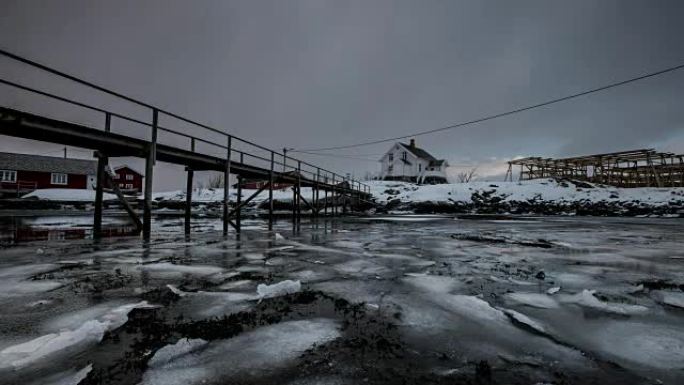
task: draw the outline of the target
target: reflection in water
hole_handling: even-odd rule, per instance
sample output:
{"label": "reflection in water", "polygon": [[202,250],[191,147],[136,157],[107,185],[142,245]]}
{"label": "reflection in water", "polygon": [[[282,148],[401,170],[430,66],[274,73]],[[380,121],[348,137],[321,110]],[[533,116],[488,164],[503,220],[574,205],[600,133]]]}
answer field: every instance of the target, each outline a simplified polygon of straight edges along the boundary
{"label": "reflection in water", "polygon": [[[92,216],[53,216],[31,217],[1,217],[0,222],[0,245],[10,245],[22,242],[39,241],[55,241],[81,239],[92,239],[93,234],[92,227]],[[115,237],[136,235],[136,227],[124,218],[107,218],[103,223],[103,237]]]}

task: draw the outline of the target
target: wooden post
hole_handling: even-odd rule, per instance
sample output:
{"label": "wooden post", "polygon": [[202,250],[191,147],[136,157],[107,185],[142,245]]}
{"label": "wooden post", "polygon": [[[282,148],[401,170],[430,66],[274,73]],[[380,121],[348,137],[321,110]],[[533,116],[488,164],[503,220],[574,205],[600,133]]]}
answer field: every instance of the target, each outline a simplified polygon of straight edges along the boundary
{"label": "wooden post", "polygon": [[228,231],[229,221],[229,192],[230,186],[229,181],[231,166],[231,157],[232,137],[228,135],[227,142],[227,154],[225,167],[224,174],[224,190],[223,213],[223,234],[227,235]]}
{"label": "wooden post", "polygon": [[332,179],[332,192],[331,197],[332,211],[332,216],[336,216],[337,212],[337,200],[336,191],[335,178],[335,174],[333,174]]}
{"label": "wooden post", "polygon": [[316,216],[318,216],[320,209],[321,198],[320,194],[321,192],[319,184],[321,177],[321,169],[317,167],[316,172],[316,196],[314,200],[314,206],[316,209]]}
{"label": "wooden post", "polygon": [[[187,174],[186,179],[186,195],[185,218],[184,224],[185,230],[185,234],[190,234],[191,226],[192,199],[193,182],[194,172],[192,168],[188,167],[186,169]],[[195,139],[191,137],[191,151],[195,153]]]}
{"label": "wooden post", "polygon": [[301,194],[301,161],[298,161],[297,172],[297,197],[298,195],[297,202],[297,222],[301,222],[301,198],[300,200]]}
{"label": "wooden post", "polygon": [[243,183],[242,177],[238,174],[237,181],[237,190],[236,207],[236,211],[235,216],[236,214],[235,222],[238,234],[241,230],[241,212],[242,190],[242,181]]}
{"label": "wooden post", "polygon": [[275,156],[274,152],[271,152],[271,156],[269,176],[269,208],[268,219],[269,223],[268,226],[269,230],[273,230],[273,193],[274,171],[274,158]]}
{"label": "wooden post", "polygon": [[[328,212],[328,190],[326,187],[324,190],[324,215],[327,216]],[[324,179],[327,185],[327,177],[324,178]]]}
{"label": "wooden post", "polygon": [[102,225],[103,203],[103,190],[105,182],[105,174],[108,161],[108,158],[96,151],[97,163],[97,167],[95,205],[94,218],[93,237],[98,240],[102,235]]}
{"label": "wooden post", "polygon": [[145,183],[143,217],[143,237],[145,240],[149,240],[151,235],[151,208],[152,200],[153,178],[153,172],[156,159],[156,149],[158,120],[158,110],[153,108],[153,116],[151,140],[148,146],[148,151],[146,160]]}

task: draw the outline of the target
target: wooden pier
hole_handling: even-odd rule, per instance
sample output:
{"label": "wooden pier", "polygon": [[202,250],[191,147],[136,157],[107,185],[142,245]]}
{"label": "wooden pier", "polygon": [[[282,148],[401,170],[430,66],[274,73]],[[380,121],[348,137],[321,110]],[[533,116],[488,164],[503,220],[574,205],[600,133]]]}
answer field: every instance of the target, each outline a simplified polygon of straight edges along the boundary
{"label": "wooden pier", "polygon": [[[122,194],[115,190],[125,208],[146,239],[151,237],[152,193],[155,165],[157,161],[185,166],[187,178],[186,185],[185,232],[191,231],[193,177],[196,171],[214,171],[223,173],[224,188],[223,211],[223,233],[227,233],[230,225],[239,233],[241,210],[262,192],[268,190],[268,228],[272,228],[274,216],[273,191],[275,185],[285,183],[293,187],[292,220],[298,222],[302,216],[302,202],[313,216],[346,214],[355,206],[371,197],[369,186],[355,180],[351,180],[333,172],[230,134],[224,131],[181,116],[11,53],[0,50],[0,55],[84,87],[90,92],[95,91],[115,98],[119,104],[126,103],[149,111],[149,121],[103,107],[90,104],[0,78],[0,83],[41,98],[47,98],[63,104],[102,114],[102,127],[93,127],[48,117],[36,111],[29,112],[0,105],[0,135],[10,136],[90,149],[98,161],[98,167],[94,219],[94,235],[98,238],[102,233],[103,190],[107,184],[109,159],[117,157],[137,157],[145,159],[145,182],[142,219],[125,201]],[[147,140],[116,132],[116,123],[134,124],[147,131]],[[241,191],[244,180],[260,180],[265,182],[259,189],[242,201]],[[238,194],[234,207],[230,203],[230,175],[236,176]],[[182,140],[186,145],[162,143],[160,133]],[[312,188],[314,198],[310,202],[300,194],[302,186]],[[161,119],[174,123],[159,124]],[[325,197],[321,203],[321,191]]]}

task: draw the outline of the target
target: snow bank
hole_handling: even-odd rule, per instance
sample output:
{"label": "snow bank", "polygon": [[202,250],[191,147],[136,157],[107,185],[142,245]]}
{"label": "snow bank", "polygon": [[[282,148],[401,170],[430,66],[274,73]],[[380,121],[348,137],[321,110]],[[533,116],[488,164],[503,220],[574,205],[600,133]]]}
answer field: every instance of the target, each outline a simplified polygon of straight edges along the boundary
{"label": "snow bank", "polygon": [[[371,192],[378,203],[385,205],[388,211],[414,211],[418,213],[443,212],[450,210],[458,212],[473,212],[485,208],[487,213],[530,212],[552,206],[563,206],[576,211],[586,207],[589,212],[601,209],[618,214],[631,209],[632,215],[649,214],[648,208],[658,207],[664,210],[662,214],[676,215],[684,212],[684,188],[679,187],[665,188],[621,188],[583,183],[578,185],[568,181],[557,181],[552,178],[518,182],[476,182],[434,185],[418,185],[404,182],[376,181],[367,182],[371,187]],[[446,205],[442,210],[436,210],[425,205],[429,203]]]}
{"label": "snow bank", "polygon": [[[23,199],[29,198],[54,201],[73,202],[95,202],[95,190],[74,189],[58,188],[54,188],[52,189],[39,189],[23,196]],[[103,200],[116,200],[117,196],[115,194],[103,193]]]}

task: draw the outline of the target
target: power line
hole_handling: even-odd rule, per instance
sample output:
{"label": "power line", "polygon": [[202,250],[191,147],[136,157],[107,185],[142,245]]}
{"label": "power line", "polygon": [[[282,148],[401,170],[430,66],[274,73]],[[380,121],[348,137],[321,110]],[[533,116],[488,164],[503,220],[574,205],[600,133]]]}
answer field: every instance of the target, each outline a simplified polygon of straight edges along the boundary
{"label": "power line", "polygon": [[297,150],[292,150],[292,152],[319,151],[324,151],[357,147],[399,140],[417,136],[421,136],[483,122],[503,117],[538,108],[565,101],[598,92],[617,87],[641,80],[661,75],[684,68],[684,63],[676,66],[625,80],[613,83],[581,92],[524,107],[519,108],[505,112],[487,116],[480,118],[447,126],[429,130],[417,132],[401,136],[347,145],[336,146],[321,148]]}
{"label": "power line", "polygon": [[373,162],[375,163],[379,162],[379,159],[362,158],[358,157],[342,155],[338,154],[325,154],[312,152],[304,151],[303,150],[299,151],[290,150],[290,152],[296,152],[304,154],[319,156],[326,157],[341,158],[357,160],[364,161]]}

